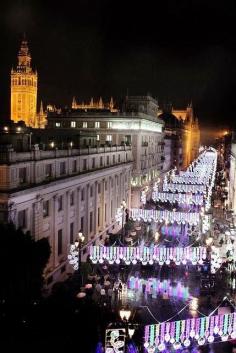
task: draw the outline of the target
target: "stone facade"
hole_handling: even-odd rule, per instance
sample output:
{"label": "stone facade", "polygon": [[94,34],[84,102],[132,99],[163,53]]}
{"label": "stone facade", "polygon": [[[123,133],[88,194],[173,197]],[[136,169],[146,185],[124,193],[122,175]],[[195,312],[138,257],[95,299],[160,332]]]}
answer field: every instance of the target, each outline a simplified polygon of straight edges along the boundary
{"label": "stone facade", "polygon": [[230,164],[229,181],[229,206],[232,211],[233,211],[234,215],[236,214],[236,142],[234,139],[231,146]]}
{"label": "stone facade", "polygon": [[122,111],[111,112],[110,109],[102,109],[95,111],[92,109],[73,109],[54,113],[54,112],[48,113],[48,123],[47,128],[54,129],[76,129],[84,131],[92,131],[97,133],[97,145],[108,145],[112,146],[119,145],[126,145],[132,147],[133,160],[132,183],[132,207],[140,207],[140,197],[142,188],[153,183],[154,180],[158,178],[162,170],[163,164],[163,154],[164,150],[163,139],[164,123],[161,119],[157,118],[158,105],[156,100],[148,96],[139,96],[137,97],[129,97],[125,100]]}
{"label": "stone facade", "polygon": [[[67,271],[67,257],[70,243],[75,241],[78,231],[82,231],[85,236],[85,244],[95,243],[106,237],[108,232],[117,231],[118,227],[115,220],[117,209],[124,199],[130,209],[131,189],[132,152],[130,146],[102,147],[87,149],[48,150],[44,151],[40,150],[35,144],[30,152],[16,152],[10,147],[2,147],[0,153],[0,221],[12,221],[17,227],[21,227],[25,231],[29,230],[35,239],[47,237],[51,245],[52,253],[45,275],[48,284],[64,277]],[[83,250],[83,258],[87,257],[87,246]]]}

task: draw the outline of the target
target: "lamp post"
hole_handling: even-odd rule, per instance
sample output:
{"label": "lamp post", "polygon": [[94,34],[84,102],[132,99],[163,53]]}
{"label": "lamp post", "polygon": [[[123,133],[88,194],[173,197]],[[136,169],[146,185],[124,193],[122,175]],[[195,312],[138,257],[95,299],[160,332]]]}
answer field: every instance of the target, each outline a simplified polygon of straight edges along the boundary
{"label": "lamp post", "polygon": [[135,326],[131,324],[129,324],[129,320],[131,315],[131,310],[128,308],[122,308],[121,310],[120,308],[119,314],[122,321],[125,325],[126,334],[126,338],[129,340],[131,340],[134,334],[135,330]]}
{"label": "lamp post", "polygon": [[85,239],[85,238],[82,232],[80,230],[78,233],[78,239],[75,243],[76,247],[77,245],[78,251],[78,270],[80,270],[81,266],[81,248],[83,243]]}
{"label": "lamp post", "polygon": [[120,208],[122,212],[122,241],[124,244],[124,218],[125,212],[127,205],[125,200],[123,200],[120,206]]}

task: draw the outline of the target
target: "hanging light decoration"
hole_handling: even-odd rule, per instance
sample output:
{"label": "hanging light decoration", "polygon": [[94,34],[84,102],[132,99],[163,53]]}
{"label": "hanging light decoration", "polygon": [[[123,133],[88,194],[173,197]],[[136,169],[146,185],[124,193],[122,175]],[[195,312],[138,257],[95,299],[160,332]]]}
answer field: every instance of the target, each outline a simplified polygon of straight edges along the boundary
{"label": "hanging light decoration", "polygon": [[161,351],[165,349],[166,343],[172,344],[174,349],[180,349],[182,346],[187,347],[195,342],[200,346],[205,344],[206,342],[213,343],[215,339],[221,339],[222,341],[226,341],[230,339],[235,339],[236,335],[236,312],[218,315],[212,315],[207,317],[195,318],[184,320],[165,322],[155,325],[146,325],[144,331],[144,347],[148,352],[148,347],[153,347],[157,350]]}
{"label": "hanging light decoration", "polygon": [[165,221],[167,223],[173,223],[175,222],[179,224],[185,224],[187,223],[191,225],[198,225],[199,221],[199,213],[197,212],[174,212],[166,210],[152,210],[144,209],[134,208],[130,210],[131,218],[134,220],[144,220],[144,222],[151,222],[149,221],[161,222]]}
{"label": "hanging light decoration", "polygon": [[191,194],[177,193],[179,194],[164,192],[155,192],[155,190],[152,194],[152,199],[155,201],[168,202],[173,203],[177,202],[180,204],[193,204],[202,206],[204,202],[204,200],[203,195],[199,194],[195,194],[189,193]]}
{"label": "hanging light decoration", "polygon": [[122,260],[126,265],[135,264],[140,261],[143,265],[157,263],[161,265],[166,264],[168,265],[172,261],[176,263],[176,265],[185,264],[190,261],[193,265],[202,264],[205,259],[206,259],[207,255],[206,247],[184,247],[186,248],[177,247],[169,248],[154,246],[149,247],[144,246],[136,247],[118,247],[114,246],[110,247],[100,246],[90,246],[90,258],[93,263],[102,263],[106,261],[110,264],[119,264]]}

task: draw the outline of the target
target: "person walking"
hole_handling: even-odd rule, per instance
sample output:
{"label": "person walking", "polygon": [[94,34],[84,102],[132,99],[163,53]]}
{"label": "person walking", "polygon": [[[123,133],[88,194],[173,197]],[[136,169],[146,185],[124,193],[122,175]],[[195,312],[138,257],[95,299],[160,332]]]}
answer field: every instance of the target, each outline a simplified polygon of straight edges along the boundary
{"label": "person walking", "polygon": [[108,301],[110,308],[112,304],[113,290],[110,286],[108,289],[108,294],[107,292],[108,296]]}

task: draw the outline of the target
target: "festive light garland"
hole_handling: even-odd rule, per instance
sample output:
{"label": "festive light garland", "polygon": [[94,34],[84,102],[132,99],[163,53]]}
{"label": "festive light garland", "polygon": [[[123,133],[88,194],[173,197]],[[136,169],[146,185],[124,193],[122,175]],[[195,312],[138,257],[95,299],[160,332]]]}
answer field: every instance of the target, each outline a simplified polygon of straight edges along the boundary
{"label": "festive light garland", "polygon": [[69,262],[73,267],[74,270],[78,270],[78,263],[79,249],[75,244],[71,244],[70,247],[70,249],[68,257]]}
{"label": "festive light garland", "polygon": [[189,193],[195,193],[206,194],[207,192],[206,185],[201,185],[183,184],[165,183],[163,185],[163,191],[168,192],[177,192],[184,193],[182,192]]}
{"label": "festive light garland", "polygon": [[181,212],[174,212],[166,210],[151,210],[134,208],[130,210],[130,217],[134,220],[139,220],[143,219],[144,221],[145,222],[154,220],[156,222],[161,222],[165,221],[167,223],[173,223],[175,222],[179,224],[185,224],[187,223],[191,225],[196,225],[198,224],[200,219],[199,214],[198,212],[187,212],[189,213]]}
{"label": "festive light garland", "polygon": [[169,201],[171,203],[177,202],[180,204],[190,204],[203,205],[204,201],[203,195],[193,194],[184,194],[180,193],[176,194],[172,193],[167,193],[155,192],[155,190],[152,194],[152,199],[155,201],[167,202]]}
{"label": "festive light garland", "polygon": [[193,176],[188,176],[184,175],[182,176],[175,176],[172,181],[176,184],[176,183],[181,184],[185,183],[186,184],[201,184],[208,185],[209,183],[209,178],[205,177]]}
{"label": "festive light garland", "polygon": [[102,263],[107,260],[109,264],[119,264],[122,260],[126,265],[135,264],[140,261],[144,265],[156,263],[159,263],[159,265],[170,264],[172,260],[176,265],[185,264],[190,261],[193,265],[202,264],[207,256],[207,252],[206,247],[187,247],[183,248],[179,247],[168,248],[156,246],[146,247],[147,246],[133,247],[120,247],[90,246],[90,258],[93,263]]}
{"label": "festive light garland", "polygon": [[206,343],[212,343],[215,339],[219,338],[223,341],[236,338],[236,312],[232,312],[234,313],[209,316],[184,320],[165,322],[158,324],[145,326],[145,340],[144,347],[148,353],[155,352],[161,352],[165,350],[167,345],[173,345],[173,349],[179,349],[189,347],[192,342],[196,342],[200,346]]}

